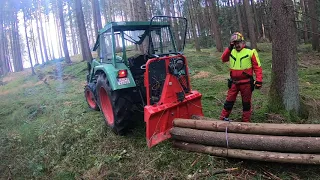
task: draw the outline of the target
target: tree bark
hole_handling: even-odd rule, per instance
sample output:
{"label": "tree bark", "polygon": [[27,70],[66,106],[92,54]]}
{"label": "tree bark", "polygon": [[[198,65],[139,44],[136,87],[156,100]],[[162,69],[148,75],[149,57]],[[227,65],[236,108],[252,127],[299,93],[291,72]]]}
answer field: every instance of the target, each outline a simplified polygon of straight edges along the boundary
{"label": "tree bark", "polygon": [[219,132],[200,130],[185,128],[173,127],[170,132],[173,139],[186,142],[213,146],[233,148],[236,149],[259,150],[264,151],[289,152],[304,153],[320,153],[320,137],[296,137],[282,136],[260,135],[245,134],[233,133],[229,133],[227,129],[225,131],[227,132]]}
{"label": "tree bark", "polygon": [[188,143],[175,141],[173,144],[174,147],[182,149],[189,151],[208,154],[216,156],[235,158],[263,161],[270,162],[284,163],[307,164],[320,164],[320,155],[316,154],[304,154],[286,153],[282,153],[262,151],[245,150],[237,149],[231,149],[219,147],[208,146],[197,144]]}
{"label": "tree bark", "polygon": [[32,71],[32,75],[35,75],[36,74],[34,70],[33,64],[31,56],[30,48],[28,38],[27,31],[26,16],[25,18],[26,14],[24,9],[23,15],[24,25],[25,35],[28,52],[28,55],[31,68]]}
{"label": "tree bark", "polygon": [[201,51],[198,38],[196,31],[194,26],[196,25],[194,22],[194,14],[192,10],[193,7],[190,6],[190,2],[189,0],[187,4],[186,7],[187,5],[187,10],[190,17],[190,27],[192,34],[193,39],[194,39],[196,51],[198,52],[202,52]]}
{"label": "tree bark", "polygon": [[[52,53],[51,59],[55,59],[55,56],[53,44],[52,40],[50,40],[50,41],[51,55]],[[47,29],[49,32],[49,34],[53,34],[50,32],[52,32],[50,27],[49,24],[50,24],[49,21],[49,15],[47,15],[46,20],[47,18],[47,22],[46,23],[48,28]],[[48,36],[47,39],[49,39]]]}
{"label": "tree bark", "polygon": [[65,59],[66,63],[71,63],[71,59],[70,58],[67,44],[65,28],[65,25],[63,13],[63,8],[62,4],[63,4],[62,0],[58,0],[58,4],[59,16],[61,28],[62,37],[63,41],[63,50],[65,55]]}
{"label": "tree bark", "polygon": [[234,0],[234,2],[236,10],[238,23],[240,33],[244,33],[243,27],[242,25],[242,21],[239,5],[240,7],[240,1],[239,1],[236,3],[237,0]]}
{"label": "tree bark", "polygon": [[79,36],[83,38],[80,39],[80,43],[82,54],[83,61],[84,60],[88,62],[91,62],[92,58],[92,55],[89,46],[88,38],[84,21],[84,16],[83,14],[81,0],[76,0],[75,3],[75,7],[77,23],[79,31]]}
{"label": "tree bark", "polygon": [[255,33],[254,29],[254,25],[252,17],[253,17],[251,11],[249,3],[249,0],[243,0],[246,13],[247,20],[249,32],[250,42],[251,42],[251,46],[253,49],[257,49],[257,42]]}
{"label": "tree bark", "polygon": [[146,0],[147,15],[147,16],[149,20],[152,16],[152,10],[153,6],[151,0]]}
{"label": "tree bark", "polygon": [[72,13],[71,6],[72,5],[68,4],[68,13],[70,24],[70,29],[72,42],[72,46],[73,54],[78,54],[77,49],[78,51],[77,45],[77,41],[76,41],[77,39],[75,37],[74,26]]}
{"label": "tree bark", "polygon": [[[98,36],[98,33],[100,29],[102,29],[101,15],[100,10],[99,1],[97,0],[92,0],[93,12],[94,12],[93,16],[94,16],[96,35]],[[100,54],[100,50],[98,49],[97,53]],[[103,43],[105,42],[101,42],[99,43]],[[106,46],[101,46],[104,47]]]}
{"label": "tree bark", "polygon": [[311,19],[311,29],[313,33],[312,34],[312,49],[314,50],[318,50],[319,46],[318,24],[317,17],[317,1],[313,0],[308,0],[308,5],[310,13]]}
{"label": "tree bark", "polygon": [[42,16],[41,10],[39,13],[40,23],[40,29],[42,40],[43,47],[43,51],[45,56],[45,62],[47,62],[49,60],[47,46],[46,41],[47,43],[48,39],[45,39],[44,31],[43,27]]}
{"label": "tree bark", "polygon": [[[39,65],[39,62],[37,52],[35,38],[33,28],[33,26],[30,26],[31,40],[31,44],[33,48],[31,49],[33,49],[33,53],[35,62],[35,65]],[[32,18],[31,20],[31,24],[33,24],[32,22]]]}
{"label": "tree bark", "polygon": [[61,28],[59,28],[60,24],[59,26],[58,17],[55,13],[54,16],[53,20],[54,18],[55,27],[55,35],[57,39],[58,43],[58,46],[56,47],[58,51],[58,58],[61,58],[62,56],[62,54],[61,43],[62,45],[61,41],[60,32]]}
{"label": "tree bark", "polygon": [[17,13],[14,9],[13,11],[13,15],[12,32],[12,41],[13,39],[12,45],[13,43],[12,49],[14,56],[12,57],[14,57],[13,61],[14,69],[15,72],[21,71],[23,70],[22,57],[20,43],[19,37],[18,22]]}
{"label": "tree bark", "polygon": [[221,38],[221,34],[220,25],[218,24],[216,10],[216,5],[214,0],[206,0],[206,5],[209,5],[207,6],[212,8],[210,10],[211,18],[211,31],[214,33],[212,34],[215,40],[216,46],[216,48],[218,52],[222,52],[223,51],[223,47]]}
{"label": "tree bark", "polygon": [[[39,44],[41,47],[42,45],[43,50],[41,50],[44,56],[43,58],[43,62],[47,62],[48,60],[48,56],[46,44],[46,40],[44,35],[42,19],[41,7],[41,3],[42,2],[38,1],[38,8],[36,14],[37,12],[37,24],[39,30],[38,31],[40,30],[39,36],[39,40],[42,39],[42,40]],[[38,25],[39,24],[40,24],[40,28]],[[41,39],[40,37],[41,34]],[[38,22],[39,20],[39,23]]]}
{"label": "tree bark", "polygon": [[97,23],[97,15],[98,15],[97,13],[96,0],[91,0],[93,15],[94,30],[95,32],[96,38],[98,35],[98,33],[99,29]]}
{"label": "tree bark", "polygon": [[36,20],[37,37],[40,49],[41,61],[43,65],[45,62],[43,52],[41,40],[40,32],[39,28],[40,30],[39,21],[39,17],[37,13],[36,16],[35,20]]}
{"label": "tree bark", "polygon": [[253,134],[268,135],[275,135],[296,136],[320,136],[320,124],[284,124],[262,123],[255,123],[233,122],[229,122],[207,118],[206,120],[202,120],[182,119],[178,118],[173,121],[173,125],[176,127],[189,128],[203,130],[225,132],[227,127],[228,132],[233,133]]}
{"label": "tree bark", "polygon": [[257,13],[256,11],[255,2],[253,0],[249,0],[251,1],[252,11],[252,13],[254,18],[254,22],[256,30],[255,33],[256,31],[255,36],[256,34],[256,39],[259,39],[261,37],[260,32],[259,24],[258,19]]}
{"label": "tree bark", "polygon": [[[304,43],[307,43],[309,39],[307,29],[307,17],[304,16],[302,19],[303,19],[303,24],[304,34],[303,32],[304,36],[303,36],[304,38]],[[306,7],[306,0],[301,0],[301,8],[303,13],[306,14],[307,14]]]}
{"label": "tree bark", "polygon": [[7,64],[7,61],[5,47],[5,35],[3,27],[4,22],[3,17],[3,9],[0,9],[0,75],[6,75],[9,71],[9,69],[6,64]]}
{"label": "tree bark", "polygon": [[279,0],[277,1],[272,1],[272,68],[271,85],[269,95],[269,104],[272,111],[279,111],[280,109],[284,109],[288,111],[292,111],[298,114],[300,110],[299,89],[298,80],[297,57],[297,42],[296,38],[297,34],[294,19],[292,1],[290,0]]}

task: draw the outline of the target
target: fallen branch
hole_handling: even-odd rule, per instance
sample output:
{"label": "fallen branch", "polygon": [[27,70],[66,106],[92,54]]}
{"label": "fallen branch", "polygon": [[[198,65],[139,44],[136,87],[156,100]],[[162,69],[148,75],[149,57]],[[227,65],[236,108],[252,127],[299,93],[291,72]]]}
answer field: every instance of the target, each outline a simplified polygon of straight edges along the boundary
{"label": "fallen branch", "polygon": [[273,162],[284,163],[307,164],[320,164],[320,155],[312,154],[304,154],[286,153],[282,153],[263,151],[244,150],[238,149],[230,149],[218,147],[208,146],[197,144],[181,142],[174,141],[173,144],[174,147],[190,151],[202,153],[209,154],[216,156],[217,156],[246,159],[251,160],[255,160]]}
{"label": "fallen branch", "polygon": [[238,168],[229,168],[227,169],[219,169],[215,170],[210,174],[214,175],[224,173],[228,173],[238,170]]}

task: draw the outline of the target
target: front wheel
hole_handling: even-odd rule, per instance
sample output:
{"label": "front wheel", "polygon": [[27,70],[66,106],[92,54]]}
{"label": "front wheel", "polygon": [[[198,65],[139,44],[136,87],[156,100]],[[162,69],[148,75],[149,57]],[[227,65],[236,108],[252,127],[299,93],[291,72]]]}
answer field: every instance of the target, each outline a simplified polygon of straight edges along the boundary
{"label": "front wheel", "polygon": [[89,83],[89,84],[85,86],[84,92],[87,103],[89,107],[90,108],[97,111],[99,110],[99,107],[97,103],[96,96],[96,88],[94,83]]}
{"label": "front wheel", "polygon": [[131,124],[130,121],[132,110],[131,112],[132,106],[132,102],[130,96],[123,91],[120,90],[114,91],[111,88],[109,82],[106,77],[105,74],[101,74],[98,78],[97,83],[97,87],[98,103],[103,114],[104,115],[105,121],[110,128],[117,134],[121,135],[125,134]]}

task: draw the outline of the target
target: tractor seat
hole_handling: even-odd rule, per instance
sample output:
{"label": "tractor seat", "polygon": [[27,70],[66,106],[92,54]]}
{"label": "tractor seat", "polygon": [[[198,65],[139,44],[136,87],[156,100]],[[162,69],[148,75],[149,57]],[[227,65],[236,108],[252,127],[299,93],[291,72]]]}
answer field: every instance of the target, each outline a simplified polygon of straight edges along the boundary
{"label": "tractor seat", "polygon": [[145,55],[141,54],[138,54],[132,57],[129,57],[128,60],[130,69],[134,76],[135,75],[142,75],[145,71],[145,69],[141,69],[141,66],[145,64],[146,64],[147,60],[147,57]]}

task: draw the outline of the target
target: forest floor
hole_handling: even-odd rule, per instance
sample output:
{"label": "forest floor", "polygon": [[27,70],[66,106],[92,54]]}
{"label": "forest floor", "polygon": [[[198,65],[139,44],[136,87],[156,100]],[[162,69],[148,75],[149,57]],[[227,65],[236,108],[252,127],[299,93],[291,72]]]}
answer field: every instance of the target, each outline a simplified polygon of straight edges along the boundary
{"label": "forest floor", "polygon": [[[90,110],[87,105],[83,93],[86,76],[86,63],[73,58],[73,63],[69,65],[58,61],[53,61],[44,66],[36,67],[37,76],[31,76],[31,71],[27,70],[17,73],[12,73],[0,79],[0,179],[320,179],[320,166],[310,165],[286,164],[272,163],[217,157],[198,153],[188,152],[173,148],[170,141],[166,141],[150,149],[146,146],[144,121],[140,116],[135,117],[138,122],[136,126],[128,136],[115,136],[105,125],[101,112]],[[320,54],[312,51],[309,45],[299,46],[299,79],[301,99],[306,110],[303,118],[293,117],[283,112],[269,113],[268,102],[268,93],[270,85],[271,67],[271,44],[259,44],[259,54],[264,71],[264,83],[261,91],[255,90],[253,96],[253,105],[254,113],[252,117],[252,122],[301,123],[320,123],[320,60]],[[204,49],[199,53],[188,47],[185,53],[188,59],[191,72],[192,88],[200,91],[203,95],[202,102],[205,116],[217,118],[220,114],[227,91],[228,65],[221,63],[220,54],[214,48]],[[241,116],[242,110],[240,96],[230,117],[237,121]],[[213,170],[238,167],[238,170],[231,173],[212,175]]]}

